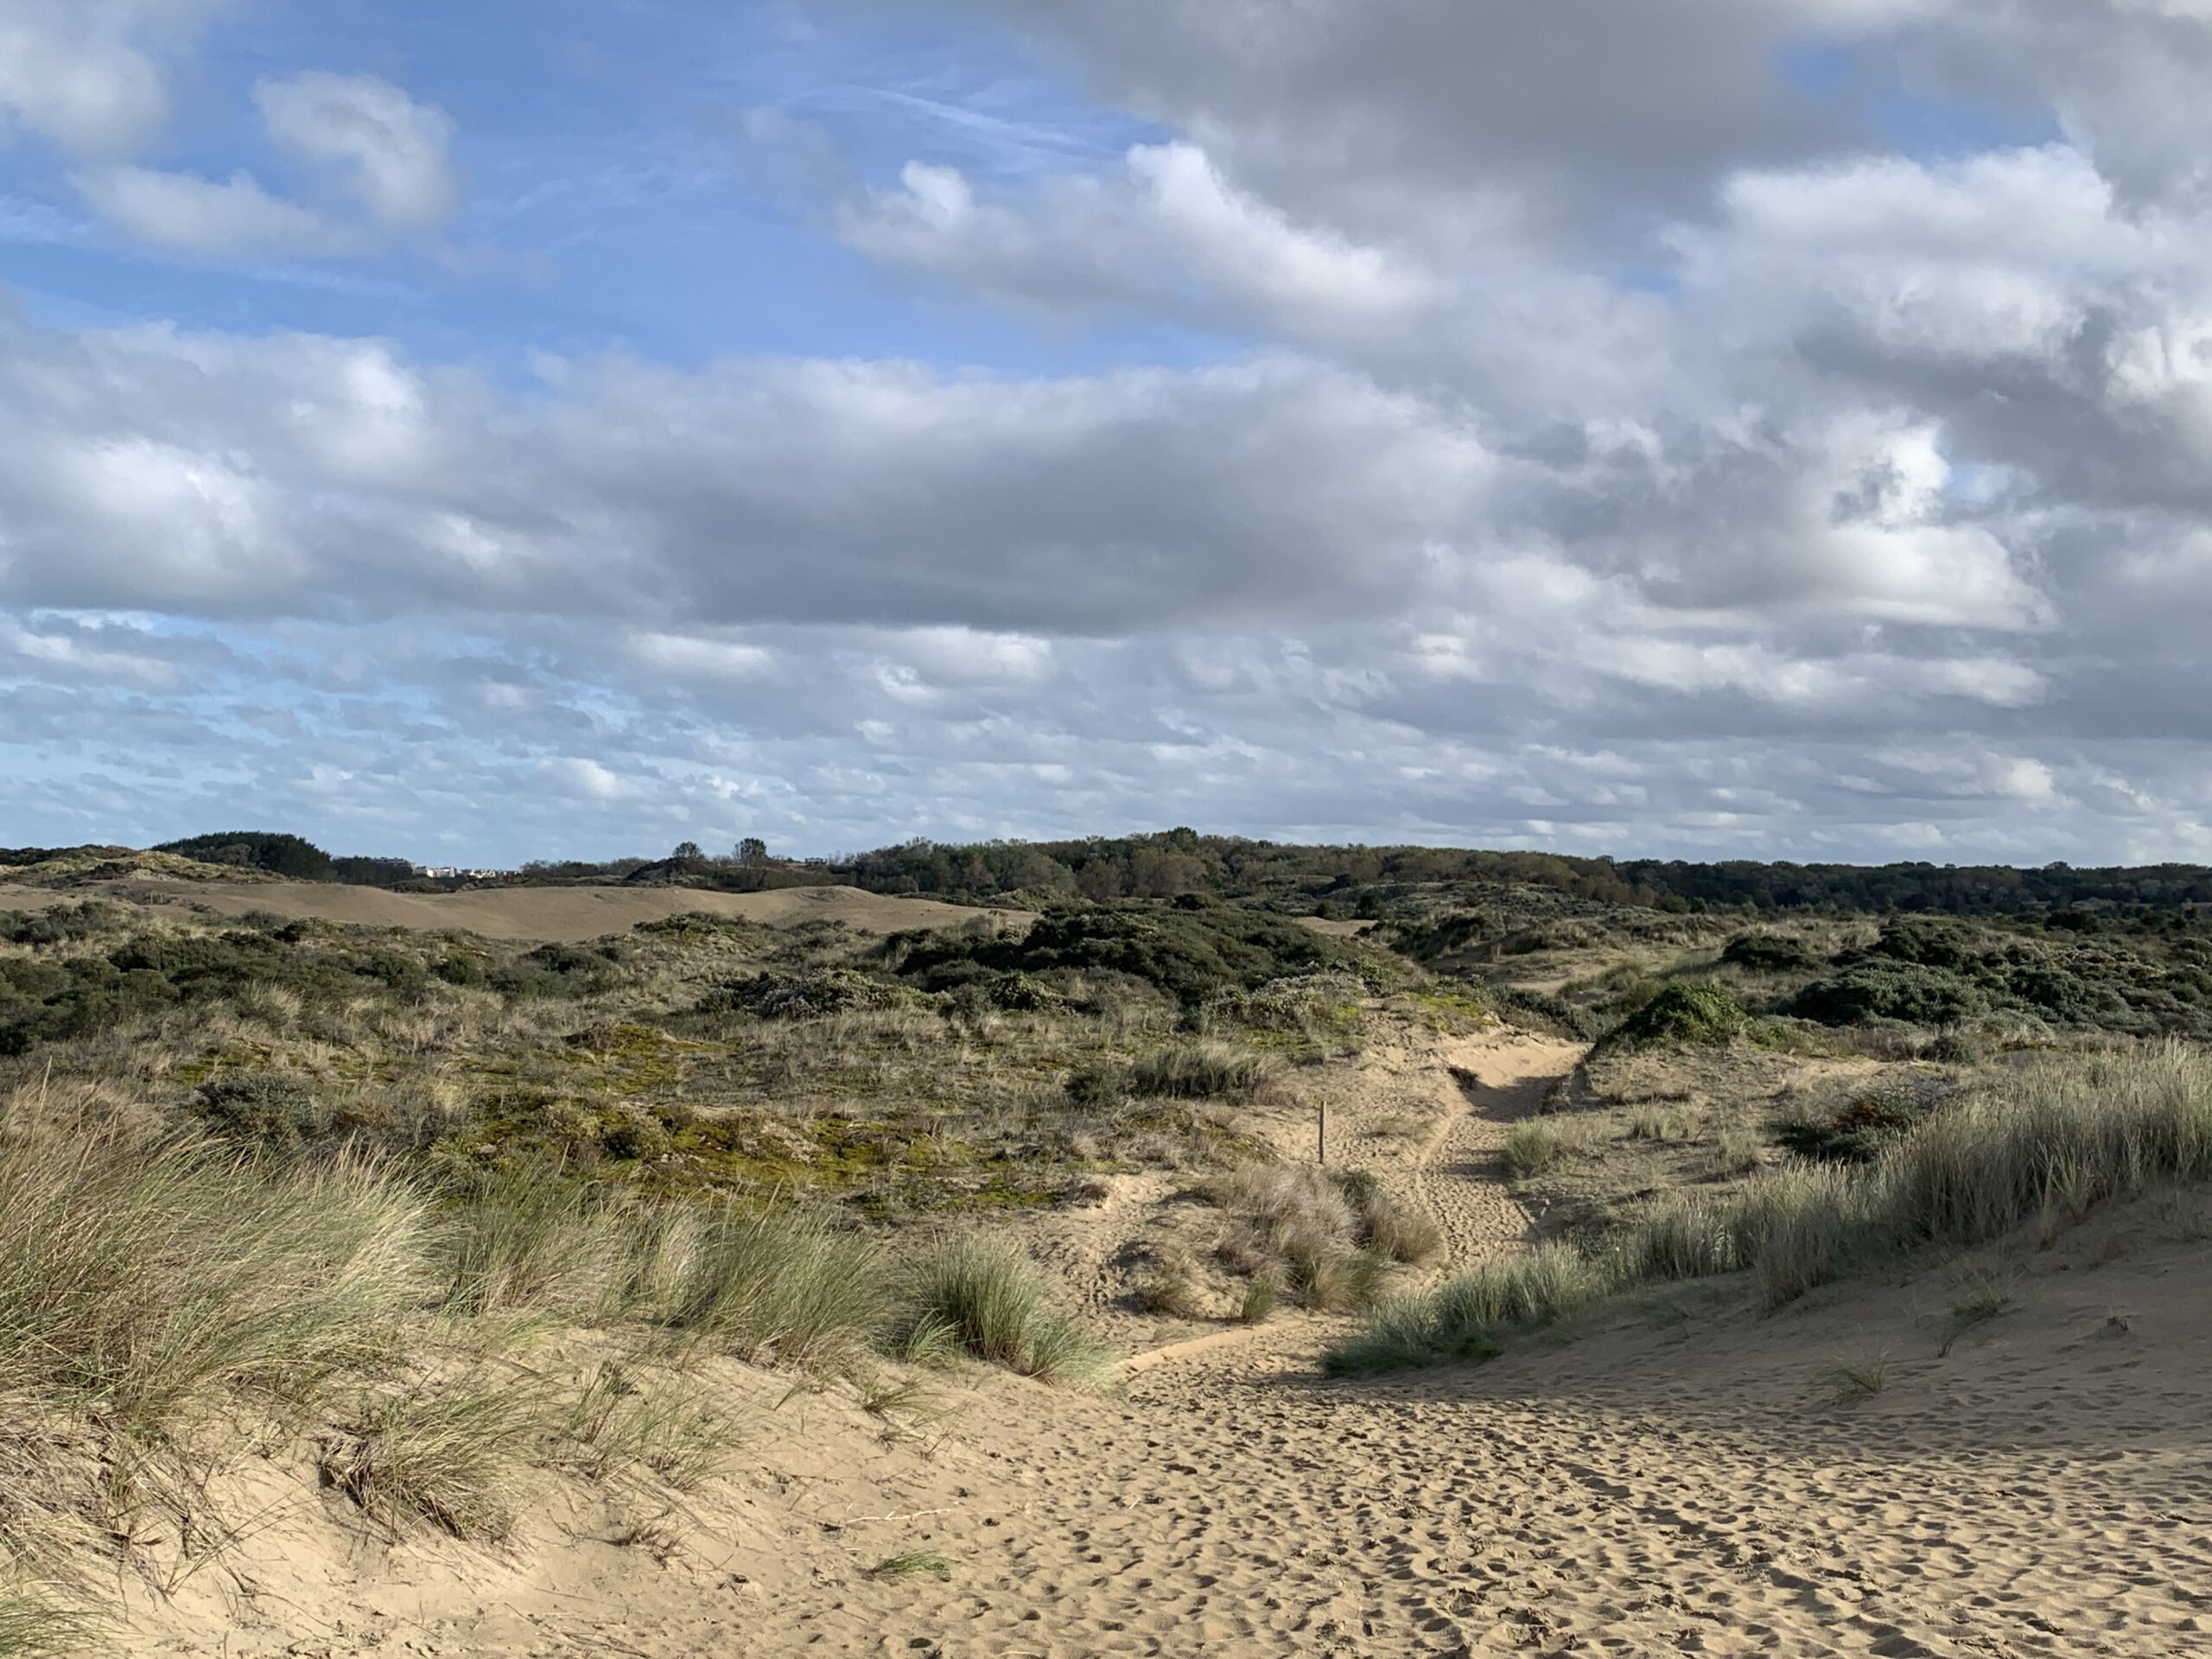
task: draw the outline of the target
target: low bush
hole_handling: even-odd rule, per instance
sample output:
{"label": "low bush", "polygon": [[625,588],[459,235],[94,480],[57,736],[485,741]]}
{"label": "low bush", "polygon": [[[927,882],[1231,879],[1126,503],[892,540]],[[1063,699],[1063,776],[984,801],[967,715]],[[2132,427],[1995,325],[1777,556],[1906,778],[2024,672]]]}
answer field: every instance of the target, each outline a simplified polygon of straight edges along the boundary
{"label": "low bush", "polygon": [[849,969],[830,968],[804,972],[768,969],[728,983],[702,998],[693,1011],[702,1014],[741,1014],[768,1020],[804,1019],[840,1013],[919,1006],[921,1001],[910,988],[882,976]]}
{"label": "low bush", "polygon": [[1823,1162],[1867,1163],[1956,1094],[1956,1085],[1945,1077],[1893,1072],[1870,1084],[1853,1086],[1841,1095],[1798,1101],[1775,1123],[1772,1133],[1777,1144],[1799,1156]]}
{"label": "low bush", "polygon": [[1319,973],[1341,973],[1371,987],[1395,979],[1385,958],[1307,929],[1289,918],[1190,895],[1164,905],[1123,903],[1049,911],[1018,937],[976,930],[897,934],[887,942],[887,957],[897,973],[931,990],[948,990],[988,973],[1105,970],[1130,976],[1160,988],[1192,1011],[1224,991],[1256,989],[1273,981]]}
{"label": "low bush", "polygon": [[1732,937],[1721,952],[1721,961],[1758,973],[1795,973],[1808,971],[1820,966],[1823,958],[1803,941],[1783,935],[1751,931]]}
{"label": "low bush", "polygon": [[1888,1020],[1929,1027],[1948,1026],[1988,1013],[1992,1004],[1986,990],[1948,968],[1868,959],[1808,985],[1789,1001],[1789,1014],[1835,1027]]}
{"label": "low bush", "polygon": [[1752,1032],[1751,1019],[1725,986],[1669,982],[1611,1031],[1597,1045],[1599,1054],[1663,1046],[1714,1046]]}

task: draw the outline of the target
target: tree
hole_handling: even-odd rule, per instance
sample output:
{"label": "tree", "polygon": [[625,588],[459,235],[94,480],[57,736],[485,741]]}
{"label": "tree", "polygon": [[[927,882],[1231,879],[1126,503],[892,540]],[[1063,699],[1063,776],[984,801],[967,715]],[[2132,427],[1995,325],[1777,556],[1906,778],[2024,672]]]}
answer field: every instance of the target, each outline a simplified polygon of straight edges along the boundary
{"label": "tree", "polygon": [[696,842],[686,839],[677,844],[671,856],[674,861],[696,861],[704,857],[702,849]]}
{"label": "tree", "polygon": [[765,864],[769,857],[766,842],[760,837],[747,836],[738,841],[734,852],[735,861],[741,865],[751,867]]}

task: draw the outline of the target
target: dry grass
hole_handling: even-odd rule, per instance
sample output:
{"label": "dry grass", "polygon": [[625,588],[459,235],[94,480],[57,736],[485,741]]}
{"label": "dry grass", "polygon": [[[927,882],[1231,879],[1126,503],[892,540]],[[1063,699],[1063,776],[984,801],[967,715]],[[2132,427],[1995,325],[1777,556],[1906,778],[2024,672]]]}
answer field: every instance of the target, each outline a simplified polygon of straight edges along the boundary
{"label": "dry grass", "polygon": [[371,1397],[358,1414],[323,1446],[318,1465],[324,1479],[394,1532],[409,1518],[425,1519],[457,1538],[500,1540],[509,1535],[526,1491],[529,1472],[549,1453],[550,1437],[568,1414],[543,1387],[516,1376],[477,1374]]}
{"label": "dry grass", "polygon": [[1136,1095],[1173,1098],[1232,1098],[1249,1096],[1274,1071],[1273,1062],[1261,1053],[1222,1041],[1209,1040],[1175,1046],[1141,1056],[1129,1069],[1131,1090]]}
{"label": "dry grass", "polygon": [[1201,1317],[1204,1309],[1196,1276],[1196,1265],[1180,1247],[1172,1247],[1163,1252],[1137,1281],[1133,1291],[1135,1303],[1141,1311],[1187,1320]]}
{"label": "dry grass", "polygon": [[1228,1213],[1231,1224],[1217,1252],[1227,1267],[1292,1291],[1307,1307],[1331,1313],[1353,1311],[1372,1302],[1392,1264],[1427,1262],[1441,1249],[1441,1236],[1432,1220],[1399,1209],[1364,1171],[1334,1174],[1315,1167],[1249,1165],[1214,1178],[1201,1188],[1202,1195]]}
{"label": "dry grass", "polygon": [[0,1124],[0,1392],[72,1402],[126,1431],[159,1435],[222,1392],[248,1387],[305,1402],[343,1370],[376,1363],[388,1352],[402,1322],[428,1299],[427,1203],[415,1187],[358,1160],[278,1173],[187,1136],[153,1137],[117,1124],[43,1125],[16,1115]]}
{"label": "dry grass", "polygon": [[958,1352],[1049,1382],[1090,1385],[1103,1382],[1110,1357],[1073,1317],[1057,1307],[1040,1270],[1018,1247],[1003,1241],[961,1235],[946,1241],[915,1271],[899,1336],[906,1352],[918,1358]]}

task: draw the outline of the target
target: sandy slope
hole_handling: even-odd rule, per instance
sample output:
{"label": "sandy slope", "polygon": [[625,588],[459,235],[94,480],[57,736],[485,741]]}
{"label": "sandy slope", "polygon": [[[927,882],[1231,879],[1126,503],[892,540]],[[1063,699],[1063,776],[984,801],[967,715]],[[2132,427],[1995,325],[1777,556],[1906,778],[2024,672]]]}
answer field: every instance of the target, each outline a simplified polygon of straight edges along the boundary
{"label": "sandy slope", "polygon": [[[1770,1319],[1745,1307],[1741,1285],[1697,1286],[1620,1314],[1575,1342],[1383,1382],[1323,1382],[1314,1365],[1326,1327],[1287,1319],[1253,1337],[1180,1346],[1100,1399],[977,1372],[948,1385],[950,1417],[888,1445],[849,1398],[785,1395],[785,1381],[728,1366],[717,1375],[745,1425],[736,1475],[665,1523],[684,1543],[671,1554],[620,1542],[636,1518],[567,1489],[505,1557],[420,1540],[391,1553],[342,1529],[333,1501],[264,1473],[274,1522],[188,1582],[168,1610],[142,1591],[132,1651],[172,1655],[730,1656],[931,1654],[943,1656],[1548,1654],[2199,1655],[2212,1652],[2212,1323],[2204,1318],[2212,1227],[2202,1196],[2093,1220],[2048,1252],[2018,1247],[2015,1306],[1942,1353],[1951,1269],[1825,1294]],[[1334,1079],[1336,1125],[1395,1190],[1436,1209],[1460,1258],[1520,1246],[1528,1222],[1495,1181],[1488,1154],[1512,1117],[1533,1109],[1572,1052],[1534,1039],[1434,1039],[1402,1033]],[[1099,1206],[1089,1242],[1064,1258],[1078,1274],[1163,1195],[1135,1185]],[[1821,1389],[1825,1365],[1880,1351],[1892,1363],[1885,1391],[1840,1407]],[[952,1558],[951,1578],[870,1579],[868,1567],[925,1548]]]}
{"label": "sandy slope", "polygon": [[840,922],[861,932],[887,933],[907,928],[947,926],[983,914],[997,914],[1014,923],[1031,920],[1027,912],[988,912],[925,899],[875,894],[849,887],[801,887],[745,895],[658,887],[531,887],[473,889],[449,894],[404,894],[373,888],[312,883],[245,884],[132,881],[92,884],[64,891],[0,886],[0,909],[34,909],[98,895],[144,904],[199,906],[222,917],[259,912],[371,925],[469,931],[489,938],[576,942],[629,930],[639,923],[689,912],[706,912],[783,927],[815,920]]}

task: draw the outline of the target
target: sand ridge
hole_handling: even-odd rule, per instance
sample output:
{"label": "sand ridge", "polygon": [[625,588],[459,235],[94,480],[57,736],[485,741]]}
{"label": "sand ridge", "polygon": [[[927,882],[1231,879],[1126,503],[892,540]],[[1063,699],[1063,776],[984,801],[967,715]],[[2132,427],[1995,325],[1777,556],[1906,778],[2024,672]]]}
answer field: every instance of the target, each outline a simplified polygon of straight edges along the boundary
{"label": "sand ridge", "polygon": [[907,929],[945,927],[988,915],[1015,927],[1034,920],[1032,912],[981,909],[911,897],[878,894],[848,887],[794,887],[744,895],[678,887],[613,887],[471,888],[451,893],[401,893],[378,888],[319,883],[236,883],[133,880],[88,884],[65,890],[0,886],[0,909],[30,910],[97,896],[143,905],[190,907],[226,918],[259,912],[366,925],[468,932],[495,940],[576,943],[628,931],[639,923],[696,911],[781,927],[816,921],[841,923],[858,932],[887,933]]}

